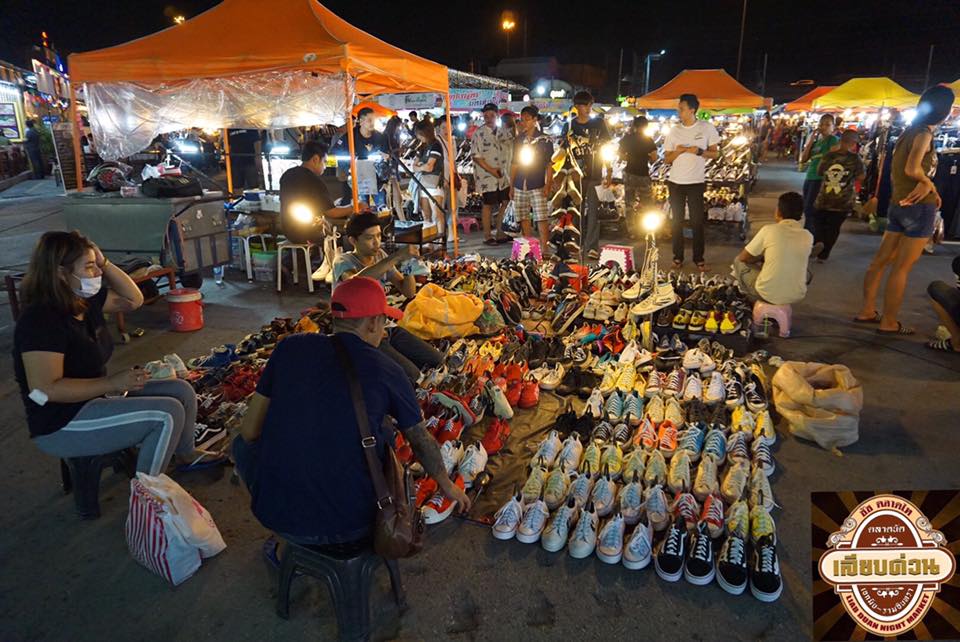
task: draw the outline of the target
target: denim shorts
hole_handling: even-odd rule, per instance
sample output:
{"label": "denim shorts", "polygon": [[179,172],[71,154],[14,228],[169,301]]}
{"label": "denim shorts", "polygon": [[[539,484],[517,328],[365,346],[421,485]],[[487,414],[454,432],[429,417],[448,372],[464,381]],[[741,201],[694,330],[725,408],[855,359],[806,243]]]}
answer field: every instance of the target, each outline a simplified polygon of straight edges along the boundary
{"label": "denim shorts", "polygon": [[935,224],[936,205],[920,203],[905,207],[891,203],[888,209],[886,232],[901,233],[910,238],[927,238],[932,236]]}

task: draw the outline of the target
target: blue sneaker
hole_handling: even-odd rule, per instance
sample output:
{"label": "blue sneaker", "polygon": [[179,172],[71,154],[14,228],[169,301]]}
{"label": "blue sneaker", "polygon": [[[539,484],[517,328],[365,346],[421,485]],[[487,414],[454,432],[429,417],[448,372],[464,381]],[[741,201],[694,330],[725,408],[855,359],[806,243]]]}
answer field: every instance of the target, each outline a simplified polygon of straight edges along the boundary
{"label": "blue sneaker", "polygon": [[606,402],[605,409],[609,421],[615,423],[620,421],[624,413],[624,399],[620,392],[615,390],[611,393]]}
{"label": "blue sneaker", "polygon": [[712,455],[717,462],[723,462],[726,455],[726,438],[721,430],[714,428],[707,432],[704,442],[703,453]]}
{"label": "blue sneaker", "polygon": [[635,392],[632,392],[624,396],[623,405],[623,416],[629,416],[631,425],[638,425],[643,414],[643,402],[639,395]]}
{"label": "blue sneaker", "polygon": [[704,431],[695,425],[689,427],[678,435],[678,441],[677,450],[683,450],[689,452],[691,461],[697,461],[703,448],[705,437]]}

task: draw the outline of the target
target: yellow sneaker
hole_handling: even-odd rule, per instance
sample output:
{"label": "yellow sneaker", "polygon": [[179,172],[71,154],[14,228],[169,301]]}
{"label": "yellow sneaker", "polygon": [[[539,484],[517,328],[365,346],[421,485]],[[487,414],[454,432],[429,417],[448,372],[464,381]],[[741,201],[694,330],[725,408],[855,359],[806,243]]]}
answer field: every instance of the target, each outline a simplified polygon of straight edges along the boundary
{"label": "yellow sneaker", "polygon": [[636,376],[633,388],[634,391],[641,399],[645,397],[646,387],[646,378],[641,374]]}
{"label": "yellow sneaker", "polygon": [[729,533],[738,535],[740,537],[745,539],[749,530],[749,509],[746,501],[741,499],[732,504],[727,510],[726,521],[726,528]]}
{"label": "yellow sneaker", "polygon": [[757,542],[761,537],[770,536],[776,539],[776,530],[775,523],[768,510],[761,505],[757,505],[749,510],[750,532],[753,542]]}
{"label": "yellow sneaker", "polygon": [[621,334],[624,340],[628,342],[637,338],[638,330],[636,325],[632,318],[629,318],[622,328]]}
{"label": "yellow sneaker", "polygon": [[714,310],[709,312],[706,321],[704,325],[704,329],[707,333],[714,334],[719,331],[719,320],[720,315],[718,311]]}
{"label": "yellow sneaker", "polygon": [[740,324],[733,312],[728,311],[723,316],[723,318],[720,324],[720,330],[722,334],[734,334],[739,330]]}

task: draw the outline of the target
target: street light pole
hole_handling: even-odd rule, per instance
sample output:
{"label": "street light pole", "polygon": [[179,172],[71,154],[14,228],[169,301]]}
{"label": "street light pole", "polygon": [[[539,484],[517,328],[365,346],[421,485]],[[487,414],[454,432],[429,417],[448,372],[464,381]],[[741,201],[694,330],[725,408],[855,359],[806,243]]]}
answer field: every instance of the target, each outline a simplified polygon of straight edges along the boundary
{"label": "street light pole", "polygon": [[737,58],[736,75],[736,79],[740,81],[741,63],[745,28],[745,24],[747,11],[747,0],[743,0],[743,4],[740,35]]}
{"label": "street light pole", "polygon": [[658,60],[667,53],[665,49],[661,49],[658,53],[648,53],[645,58],[645,67],[643,91],[643,95],[649,93],[650,80],[651,64],[651,60]]}
{"label": "street light pole", "polygon": [[617,99],[619,100],[621,93],[621,87],[623,63],[623,48],[621,48],[620,51],[618,71],[617,84]]}
{"label": "street light pole", "polygon": [[929,50],[928,61],[923,87],[924,91],[928,87],[934,52],[935,45],[931,44]]}

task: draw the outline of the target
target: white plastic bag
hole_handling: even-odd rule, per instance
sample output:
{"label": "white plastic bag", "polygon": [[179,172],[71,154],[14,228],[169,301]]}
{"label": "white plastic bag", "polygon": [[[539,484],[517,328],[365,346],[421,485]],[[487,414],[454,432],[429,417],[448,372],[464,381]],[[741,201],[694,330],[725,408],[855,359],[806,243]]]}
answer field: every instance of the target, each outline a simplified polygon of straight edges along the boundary
{"label": "white plastic bag", "polygon": [[202,558],[212,557],[225,549],[226,545],[210,514],[180,486],[166,475],[153,476],[137,472],[137,477],[131,481],[131,492],[128,517],[126,523],[126,536],[130,552],[139,562],[174,585],[178,585],[193,575],[200,566]]}
{"label": "white plastic bag", "polygon": [[774,401],[777,411],[789,422],[791,433],[798,437],[814,441],[824,448],[841,455],[838,448],[852,444],[858,440],[859,414],[863,406],[863,392],[861,386],[847,366],[787,361],[778,369],[772,380]]}
{"label": "white plastic bag", "polygon": [[148,164],[143,167],[141,174],[141,179],[146,180],[152,178],[161,178],[161,173],[159,165],[150,165]]}

